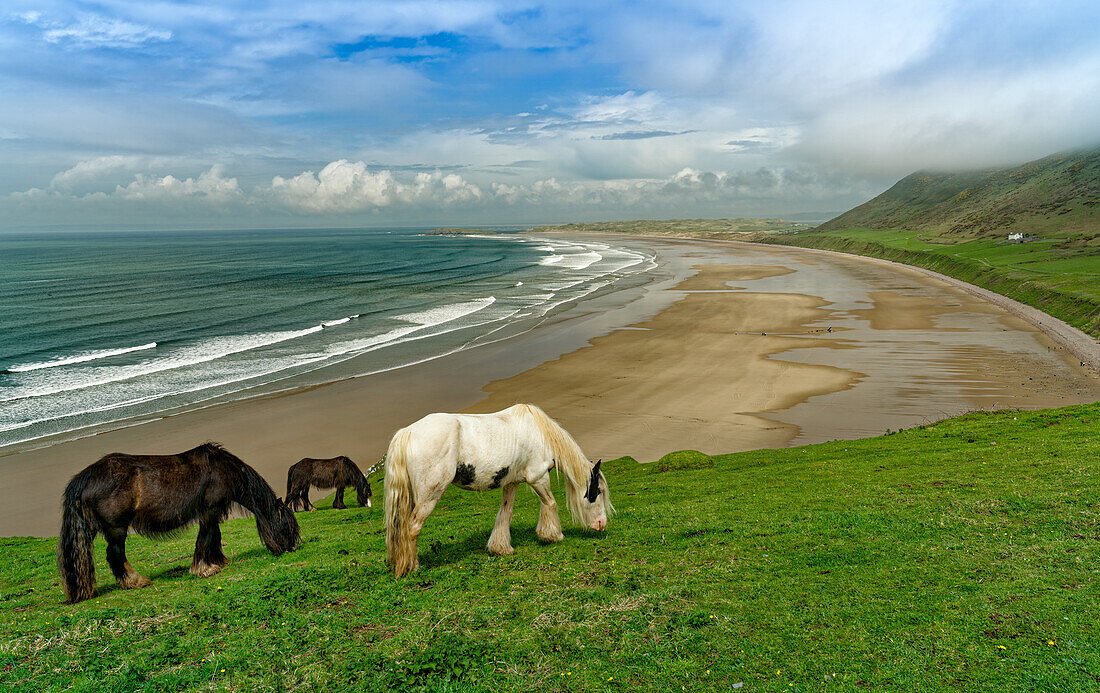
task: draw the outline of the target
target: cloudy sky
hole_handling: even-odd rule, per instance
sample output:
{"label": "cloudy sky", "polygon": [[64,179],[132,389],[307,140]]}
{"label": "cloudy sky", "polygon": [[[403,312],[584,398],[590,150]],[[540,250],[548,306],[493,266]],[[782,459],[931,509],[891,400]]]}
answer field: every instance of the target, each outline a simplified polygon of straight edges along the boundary
{"label": "cloudy sky", "polygon": [[841,211],[876,194],[913,169],[999,166],[1100,142],[1100,2],[920,0],[590,2],[341,0],[139,1],[6,0],[0,7],[0,226],[19,229],[46,225],[241,226],[530,223],[596,219],[788,215]]}

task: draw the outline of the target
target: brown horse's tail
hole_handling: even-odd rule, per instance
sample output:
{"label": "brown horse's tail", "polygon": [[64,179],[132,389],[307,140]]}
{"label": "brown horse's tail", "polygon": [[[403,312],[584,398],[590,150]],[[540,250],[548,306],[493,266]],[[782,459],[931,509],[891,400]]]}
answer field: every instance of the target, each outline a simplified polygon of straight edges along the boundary
{"label": "brown horse's tail", "polygon": [[62,500],[62,521],[57,552],[57,562],[68,603],[75,603],[92,597],[95,593],[95,569],[93,553],[93,542],[97,532],[97,523],[83,502],[82,498],[94,469],[90,467],[74,476],[65,489]]}
{"label": "brown horse's tail", "polygon": [[252,468],[238,459],[232,458],[239,466],[237,470],[243,481],[244,489],[236,489],[235,500],[255,515],[258,533],[264,543],[274,555],[279,555],[287,551],[294,551],[299,545],[300,533],[299,526],[293,512],[275,493],[263,478]]}
{"label": "brown horse's tail", "polygon": [[384,506],[387,561],[392,567],[397,578],[414,571],[417,566],[416,543],[411,532],[410,522],[415,500],[407,466],[407,457],[410,435],[409,429],[402,429],[396,433],[390,443],[385,459]]}
{"label": "brown horse's tail", "polygon": [[287,476],[286,493],[284,498],[285,502],[293,508],[292,503],[294,489],[293,488],[293,480],[295,468],[296,465],[292,465],[288,470]]}
{"label": "brown horse's tail", "polygon": [[300,469],[304,462],[304,460],[293,465],[288,469],[287,478],[287,486],[286,495],[284,499],[288,507],[293,511],[304,509],[304,505],[299,495],[303,495],[297,487],[297,482],[302,481],[296,477],[301,477]]}

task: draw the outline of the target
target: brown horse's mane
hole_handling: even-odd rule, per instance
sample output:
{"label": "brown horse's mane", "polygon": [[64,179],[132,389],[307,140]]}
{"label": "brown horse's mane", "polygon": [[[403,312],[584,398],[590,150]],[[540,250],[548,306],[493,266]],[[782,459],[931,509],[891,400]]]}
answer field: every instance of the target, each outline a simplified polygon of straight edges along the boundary
{"label": "brown horse's mane", "polygon": [[187,452],[192,453],[202,450],[209,452],[215,452],[238,462],[244,462],[237,457],[233,453],[229,452],[220,442],[212,441],[207,441]]}

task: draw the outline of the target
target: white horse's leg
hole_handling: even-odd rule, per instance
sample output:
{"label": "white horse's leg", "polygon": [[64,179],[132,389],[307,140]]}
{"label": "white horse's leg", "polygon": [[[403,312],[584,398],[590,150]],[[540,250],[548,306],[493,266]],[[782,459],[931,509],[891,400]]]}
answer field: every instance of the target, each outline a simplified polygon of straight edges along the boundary
{"label": "white horse's leg", "polygon": [[538,523],[536,527],[536,534],[541,540],[552,543],[560,542],[564,537],[561,528],[559,513],[555,498],[552,493],[550,480],[548,474],[537,481],[528,483],[539,498],[541,503]]}
{"label": "white horse's leg", "polygon": [[427,518],[432,513],[442,494],[422,499],[419,499],[410,516],[409,523],[409,538],[411,545],[412,564],[408,572],[415,572],[419,567],[417,544],[419,535]]}
{"label": "white horse's leg", "polygon": [[510,524],[514,506],[514,500],[518,486],[517,482],[503,486],[502,497],[502,504],[497,516],[495,524],[487,546],[488,552],[493,555],[510,555],[514,553],[510,538]]}

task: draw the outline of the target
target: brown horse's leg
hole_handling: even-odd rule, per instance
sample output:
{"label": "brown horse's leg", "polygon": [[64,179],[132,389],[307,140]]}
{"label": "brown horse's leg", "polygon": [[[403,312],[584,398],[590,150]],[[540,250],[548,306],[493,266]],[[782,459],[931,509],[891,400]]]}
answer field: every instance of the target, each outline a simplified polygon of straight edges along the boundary
{"label": "brown horse's leg", "polygon": [[310,486],[309,481],[300,474],[294,473],[298,470],[292,469],[288,477],[288,489],[285,503],[293,512],[312,509],[309,503],[308,497],[308,493]]}
{"label": "brown horse's leg", "polygon": [[311,503],[309,499],[309,491],[310,485],[306,483],[299,493],[298,497],[302,508],[307,511],[315,511],[316,509]]}
{"label": "brown horse's leg", "polygon": [[516,492],[518,487],[517,482],[503,486],[502,497],[502,504],[498,513],[494,527],[487,546],[488,552],[493,555],[510,555],[514,553],[510,538],[510,525]]}
{"label": "brown horse's leg", "polygon": [[149,579],[137,573],[129,563],[125,555],[126,528],[113,527],[104,530],[104,534],[108,541],[107,558],[109,565],[120,587],[124,589],[141,588],[152,584]]}
{"label": "brown horse's leg", "polygon": [[347,506],[345,505],[343,495],[344,497],[345,486],[337,486],[337,490],[335,495],[335,499],[333,503],[333,508],[338,509],[346,509]]}
{"label": "brown horse's leg", "polygon": [[190,572],[197,577],[209,577],[221,571],[228,562],[221,548],[221,536],[218,518],[205,519],[201,522],[196,544],[196,548]]}
{"label": "brown horse's leg", "polygon": [[317,509],[310,503],[309,497],[310,483],[307,482],[300,485],[296,493],[294,506],[292,506],[292,510],[313,511]]}

